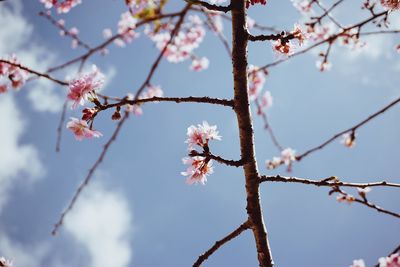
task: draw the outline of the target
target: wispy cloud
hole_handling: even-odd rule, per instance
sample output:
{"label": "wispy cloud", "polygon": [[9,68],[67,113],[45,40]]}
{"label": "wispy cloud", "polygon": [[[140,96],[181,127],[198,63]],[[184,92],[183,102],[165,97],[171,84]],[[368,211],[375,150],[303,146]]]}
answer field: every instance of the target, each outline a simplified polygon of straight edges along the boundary
{"label": "wispy cloud", "polygon": [[[2,27],[0,33],[0,57],[15,53],[22,64],[39,71],[43,71],[53,64],[56,55],[53,53],[42,44],[32,42],[32,35],[35,30],[33,26],[26,20],[22,13],[22,3],[18,0],[13,0],[2,4],[0,11],[0,25],[7,25],[6,27]],[[63,104],[64,94],[63,90],[57,86],[43,79],[39,79],[30,83],[21,90],[27,90],[28,98],[31,102],[34,109],[40,111],[57,112],[61,110]]]}
{"label": "wispy cloud", "polygon": [[131,214],[126,200],[121,194],[107,190],[97,183],[91,185],[78,201],[77,205],[68,216],[65,225],[66,230],[73,236],[75,240],[86,248],[90,254],[92,267],[106,267],[110,266],[117,267],[127,267],[131,259],[131,248],[129,239],[132,221]]}

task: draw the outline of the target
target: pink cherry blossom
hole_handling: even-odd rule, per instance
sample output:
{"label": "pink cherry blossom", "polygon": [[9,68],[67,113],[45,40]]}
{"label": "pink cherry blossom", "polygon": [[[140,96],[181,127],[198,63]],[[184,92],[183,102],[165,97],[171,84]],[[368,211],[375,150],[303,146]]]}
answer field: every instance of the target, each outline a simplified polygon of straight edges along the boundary
{"label": "pink cherry blossom", "polygon": [[273,98],[270,91],[265,91],[265,92],[262,97],[261,99],[261,103],[260,104],[261,108],[270,108],[273,104]]}
{"label": "pink cherry blossom", "polygon": [[0,257],[0,266],[3,267],[11,267],[13,266],[12,261],[8,260],[3,257]]}
{"label": "pink cherry blossom", "polygon": [[194,156],[194,157],[187,158],[183,158],[182,160],[184,164],[189,165],[189,166],[185,172],[180,172],[184,176],[188,176],[187,180],[186,181],[187,184],[199,183],[203,185],[207,182],[207,176],[208,176],[213,173],[212,159],[207,161],[205,157],[198,156]]}
{"label": "pink cherry blossom", "polygon": [[209,60],[205,57],[201,57],[203,58],[196,58],[193,60],[190,68],[194,71],[201,71],[207,69],[209,65]]}
{"label": "pink cherry blossom", "polygon": [[74,133],[76,140],[82,141],[84,138],[101,137],[102,135],[100,132],[93,130],[89,128],[86,121],[84,120],[80,120],[76,118],[70,117],[71,121],[68,122],[66,127]]}
{"label": "pink cherry blossom", "polygon": [[285,148],[281,153],[281,158],[285,165],[290,165],[291,163],[291,162],[295,161],[295,153],[296,151],[290,148]]}
{"label": "pink cherry blossom", "polygon": [[67,96],[68,99],[74,101],[72,108],[76,108],[78,104],[83,105],[89,94],[94,94],[96,90],[100,89],[104,83],[104,77],[103,75],[94,64],[91,72],[86,74],[82,75],[76,79],[72,80],[69,84],[70,91]]}
{"label": "pink cherry blossom", "polygon": [[292,0],[294,7],[302,13],[308,13],[312,11],[312,2],[314,1],[306,0]]}
{"label": "pink cherry blossom", "polygon": [[382,0],[380,1],[382,5],[382,6],[386,7],[386,8],[395,10],[396,9],[400,9],[400,0]]}
{"label": "pink cherry blossom", "polygon": [[351,204],[355,200],[354,196],[348,194],[344,194],[340,193],[336,198],[337,201],[340,202],[348,202],[346,203]]}
{"label": "pink cherry blossom", "polygon": [[77,5],[82,3],[81,0],[63,0],[65,1],[57,5],[57,12],[60,13],[68,13],[71,9]]}
{"label": "pink cherry blossom", "polygon": [[399,253],[395,253],[393,254],[392,254],[388,257],[381,257],[379,260],[379,267],[400,267],[400,255]]}
{"label": "pink cherry blossom", "polygon": [[[0,81],[1,91],[5,93],[10,86],[14,89],[20,89],[25,83],[28,75],[27,72],[13,65],[6,63],[1,62],[0,65],[0,77],[1,79]],[[19,62],[14,54],[5,58],[12,63],[19,64]]]}
{"label": "pink cherry blossom", "polygon": [[211,126],[207,123],[209,122],[203,121],[203,124],[198,124],[198,128],[193,125],[192,125],[187,129],[187,133],[188,139],[184,143],[188,143],[189,149],[189,150],[193,149],[196,145],[203,147],[207,144],[209,140],[221,140],[221,136],[219,136],[219,132],[217,130],[217,125]]}
{"label": "pink cherry blossom", "polygon": [[357,259],[359,260],[354,260],[352,265],[349,267],[366,267],[365,263],[363,259]]}
{"label": "pink cherry blossom", "polygon": [[[127,105],[127,109],[126,107],[127,112],[133,113],[136,116],[141,116],[143,113],[143,111],[141,107],[139,106],[141,105]],[[130,93],[127,94],[127,98],[128,100],[132,100],[134,99],[134,95]]]}
{"label": "pink cherry blossom", "polygon": [[353,133],[346,133],[342,135],[342,138],[341,143],[345,145],[346,147],[351,148],[355,146],[356,144],[355,138],[355,134]]}
{"label": "pink cherry blossom", "polygon": [[112,37],[112,30],[108,28],[105,28],[102,33],[103,34],[103,38],[108,39]]}
{"label": "pink cherry blossom", "polygon": [[40,0],[40,2],[44,4],[45,8],[49,9],[53,7],[53,6],[57,4],[58,0]]}
{"label": "pink cherry blossom", "polygon": [[121,14],[121,17],[118,23],[118,34],[120,34],[122,38],[120,39],[116,39],[116,40],[115,44],[119,46],[123,46],[126,44],[124,43],[129,43],[133,41],[138,35],[134,30],[136,27],[137,19],[133,17],[130,13],[131,12],[126,12]]}
{"label": "pink cherry blossom", "polygon": [[[205,35],[205,30],[203,26],[203,23],[200,18],[196,15],[188,16],[188,20],[182,24],[181,29],[174,39],[172,43],[168,45],[163,55],[167,60],[174,63],[181,62],[191,57],[193,53],[193,50],[197,48],[203,40]],[[164,31],[153,32],[148,27],[146,30],[147,35],[155,42],[156,46],[159,50],[163,50],[165,46],[170,39],[170,32],[172,25],[168,24],[163,27]]]}
{"label": "pink cherry blossom", "polygon": [[325,60],[320,60],[316,62],[316,66],[321,72],[328,71],[330,70],[332,66],[331,63]]}
{"label": "pink cherry blossom", "polygon": [[150,85],[145,93],[144,92],[141,98],[146,98],[159,97],[163,97],[164,93],[160,86],[159,85],[155,86],[156,85]]}
{"label": "pink cherry blossom", "polygon": [[276,168],[282,164],[282,161],[280,157],[273,157],[272,160],[266,160],[265,164],[267,169],[271,170]]}
{"label": "pink cherry blossom", "polygon": [[255,66],[251,65],[249,65],[248,73],[248,79],[249,85],[248,92],[250,101],[253,101],[258,98],[258,96],[262,89],[264,85],[265,81],[265,72],[261,71],[258,71],[259,68]]}

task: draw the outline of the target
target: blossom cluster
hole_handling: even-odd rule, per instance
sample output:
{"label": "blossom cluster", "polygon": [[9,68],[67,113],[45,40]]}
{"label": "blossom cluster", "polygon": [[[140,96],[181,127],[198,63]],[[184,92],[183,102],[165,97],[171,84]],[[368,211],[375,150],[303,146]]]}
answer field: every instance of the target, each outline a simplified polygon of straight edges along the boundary
{"label": "blossom cluster", "polygon": [[[200,44],[203,40],[205,35],[205,31],[202,20],[196,15],[188,16],[188,20],[182,24],[181,29],[176,35],[172,42],[166,48],[163,55],[168,61],[174,63],[181,62],[187,59],[193,59],[191,69],[198,71],[208,67],[208,60],[204,58],[199,59],[199,58],[193,55],[193,50],[199,47]],[[162,51],[171,38],[171,32],[174,26],[171,24],[164,24],[159,31],[151,30],[148,26],[146,29],[146,33],[156,45],[157,48]]]}
{"label": "blossom cluster", "polygon": [[77,78],[70,81],[69,84],[69,92],[67,98],[73,102],[72,108],[76,108],[79,104],[84,105],[85,100],[92,99],[96,97],[96,91],[102,87],[104,83],[104,76],[98,69],[94,64],[92,67],[92,72],[81,75]]}
{"label": "blossom cluster", "polygon": [[291,0],[295,8],[301,12],[302,13],[307,13],[312,12],[312,5],[314,1],[310,0]]}
{"label": "blossom cluster", "polygon": [[65,0],[62,2],[57,1],[59,0],[40,0],[40,2],[44,4],[45,8],[50,9],[53,7],[56,7],[58,13],[68,13],[71,9],[77,5],[82,3],[82,1],[80,0]]}
{"label": "blossom cluster", "polygon": [[[203,149],[203,153],[208,152],[209,150],[208,144],[210,140],[221,140],[221,136],[217,130],[217,126],[210,126],[207,121],[203,121],[203,123],[196,126],[192,125],[188,128],[187,133],[188,139],[184,142],[187,143],[189,151],[193,151],[196,147],[200,147]],[[189,165],[186,171],[180,173],[184,176],[188,176],[186,181],[188,184],[199,183],[204,185],[207,180],[207,176],[213,173],[212,161],[209,157],[205,156],[192,156],[183,158],[183,164]]]}
{"label": "blossom cluster", "polygon": [[[0,62],[0,93],[4,93],[7,92],[10,86],[14,89],[20,89],[24,84],[26,80],[27,76],[27,72],[13,65],[11,65],[7,63]],[[15,55],[11,55],[7,60],[13,63],[18,64],[19,64],[19,62],[16,57]]]}
{"label": "blossom cluster", "polygon": [[286,55],[288,56],[294,53],[296,46],[292,41],[297,39],[297,45],[299,46],[303,45],[306,38],[308,38],[301,28],[300,25],[296,24],[295,23],[294,28],[291,32],[287,35],[293,37],[290,39],[286,39],[288,38],[283,36],[277,40],[272,42],[272,46],[274,50],[275,51],[280,54]]}
{"label": "blossom cluster", "polygon": [[99,131],[93,130],[90,128],[85,120],[80,120],[76,118],[71,117],[71,120],[68,122],[66,127],[74,133],[76,140],[82,141],[84,138],[101,137],[102,135]]}
{"label": "blossom cluster", "polygon": [[[378,259],[379,265],[376,266],[383,267],[400,267],[400,254],[398,253],[394,253],[387,257],[382,257]],[[354,260],[352,265],[349,267],[366,267],[366,265],[363,259],[357,259],[359,260]]]}
{"label": "blossom cluster", "polygon": [[382,6],[386,7],[386,8],[395,10],[400,9],[400,1],[398,0],[382,0],[380,1],[382,5]]}
{"label": "blossom cluster", "polygon": [[283,164],[284,164],[287,166],[287,170],[290,171],[291,171],[292,164],[296,159],[295,155],[296,151],[290,148],[287,148],[281,151],[281,156],[279,157],[273,157],[273,159],[271,160],[267,160],[266,163],[266,168],[272,170],[270,169],[274,169]]}

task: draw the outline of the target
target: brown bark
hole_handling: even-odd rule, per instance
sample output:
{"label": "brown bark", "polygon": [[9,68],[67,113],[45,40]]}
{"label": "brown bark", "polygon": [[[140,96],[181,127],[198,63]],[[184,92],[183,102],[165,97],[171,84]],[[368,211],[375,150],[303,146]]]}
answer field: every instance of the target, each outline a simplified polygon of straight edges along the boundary
{"label": "brown bark", "polygon": [[232,24],[232,53],[233,69],[235,110],[237,117],[239,129],[241,154],[244,165],[244,173],[246,182],[247,204],[247,211],[252,231],[254,236],[257,249],[258,259],[260,267],[273,267],[274,265],[271,254],[266,229],[264,223],[260,201],[259,188],[260,181],[256,161],[254,147],[254,139],[252,121],[248,95],[247,91],[248,87],[247,74],[247,51],[248,33],[246,27],[246,12],[244,0],[231,0]]}

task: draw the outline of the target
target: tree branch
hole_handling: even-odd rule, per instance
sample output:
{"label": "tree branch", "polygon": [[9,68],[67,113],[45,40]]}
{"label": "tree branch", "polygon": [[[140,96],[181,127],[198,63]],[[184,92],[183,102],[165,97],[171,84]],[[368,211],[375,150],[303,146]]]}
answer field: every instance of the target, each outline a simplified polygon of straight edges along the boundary
{"label": "tree branch", "polygon": [[99,106],[100,110],[104,110],[116,107],[120,107],[126,105],[133,105],[151,102],[164,102],[187,103],[206,103],[216,105],[228,106],[229,107],[234,108],[234,101],[232,100],[214,98],[206,97],[196,97],[191,96],[187,97],[155,97],[139,99],[129,100],[125,98],[120,101],[116,103],[108,104]]}
{"label": "tree branch", "polygon": [[373,119],[378,116],[382,114],[389,109],[393,107],[400,102],[400,98],[398,98],[393,101],[381,109],[376,112],[372,114],[362,121],[352,127],[342,131],[336,134],[321,144],[313,148],[312,148],[300,155],[296,156],[296,160],[299,161],[310,154],[325,147],[325,146],[329,144],[346,133],[350,132],[354,132],[359,128]]}
{"label": "tree branch", "polygon": [[200,153],[195,150],[191,150],[193,151],[190,151],[189,156],[193,157],[194,156],[200,156],[215,160],[216,161],[223,164],[230,166],[237,167],[243,166],[244,164],[243,160],[228,160],[223,158],[219,156],[213,155],[212,153],[208,152],[208,153],[206,152]]}
{"label": "tree branch", "polygon": [[259,192],[259,177],[255,154],[253,129],[249,99],[248,93],[247,52],[248,34],[246,28],[246,14],[245,1],[239,0],[231,0],[232,12],[232,52],[234,91],[235,110],[238,123],[241,157],[245,163],[243,167],[246,185],[247,203],[246,209],[256,245],[259,267],[272,267],[274,266],[266,229],[263,218]]}
{"label": "tree branch", "polygon": [[185,0],[187,3],[195,5],[199,5],[209,10],[216,11],[220,11],[225,13],[229,12],[232,8],[231,9],[231,5],[226,6],[222,6],[211,4],[210,3],[198,0]]}
{"label": "tree branch", "polygon": [[69,85],[68,82],[56,79],[45,73],[41,73],[20,64],[9,61],[8,60],[0,59],[0,63],[5,63],[19,68],[37,76],[45,78],[58,84],[63,86],[67,86]]}
{"label": "tree branch", "polygon": [[223,238],[218,241],[216,241],[214,245],[209,249],[201,255],[199,257],[195,263],[194,262],[193,267],[199,267],[205,261],[215,252],[222,246],[238,236],[250,227],[248,221],[247,221],[241,225],[236,229]]}
{"label": "tree branch", "polygon": [[310,179],[294,177],[287,177],[278,175],[276,176],[267,176],[263,175],[260,179],[260,183],[267,182],[275,182],[294,183],[298,183],[310,185],[314,185],[319,187],[323,186],[328,187],[336,187],[340,186],[347,187],[363,188],[370,187],[393,187],[400,188],[400,184],[396,183],[392,183],[384,181],[367,183],[356,183],[342,182],[339,178],[334,176],[318,180],[314,180]]}

